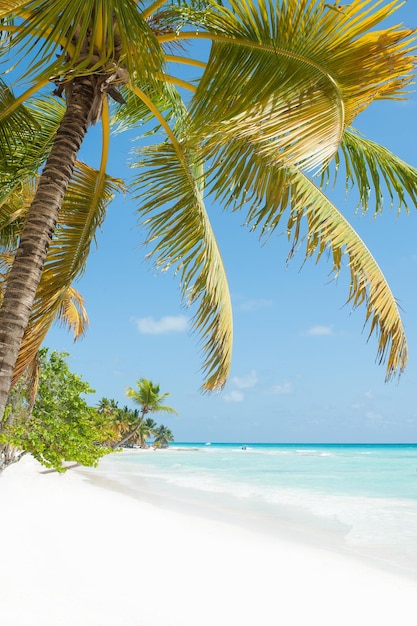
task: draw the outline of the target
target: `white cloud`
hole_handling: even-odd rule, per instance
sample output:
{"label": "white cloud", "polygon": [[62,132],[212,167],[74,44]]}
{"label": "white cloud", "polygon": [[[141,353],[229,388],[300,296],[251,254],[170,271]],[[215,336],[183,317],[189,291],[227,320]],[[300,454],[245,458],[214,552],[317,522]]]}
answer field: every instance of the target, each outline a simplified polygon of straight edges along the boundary
{"label": "white cloud", "polygon": [[268,308],[273,304],[271,300],[264,299],[260,299],[249,299],[245,300],[239,304],[238,309],[242,311],[256,311],[261,309]]}
{"label": "white cloud", "polygon": [[245,389],[254,387],[258,381],[257,375],[255,370],[251,370],[251,372],[245,376],[241,377],[232,377],[231,382],[239,389]]}
{"label": "white cloud", "polygon": [[289,394],[293,393],[293,389],[291,383],[289,382],[284,382],[286,383],[276,385],[272,387],[271,391],[273,394],[282,395]]}
{"label": "white cloud", "polygon": [[155,320],[153,317],[149,317],[134,319],[138,329],[141,334],[163,334],[173,332],[185,332],[188,328],[188,318],[184,316],[180,315],[178,316],[167,316],[163,317],[159,320]]}
{"label": "white cloud", "polygon": [[333,331],[332,327],[328,326],[321,325],[317,325],[308,329],[307,334],[307,335],[312,336],[317,336],[332,335]]}
{"label": "white cloud", "polygon": [[225,393],[224,400],[227,402],[234,402],[236,403],[243,402],[244,398],[244,394],[240,391],[236,390],[233,390],[226,394]]}

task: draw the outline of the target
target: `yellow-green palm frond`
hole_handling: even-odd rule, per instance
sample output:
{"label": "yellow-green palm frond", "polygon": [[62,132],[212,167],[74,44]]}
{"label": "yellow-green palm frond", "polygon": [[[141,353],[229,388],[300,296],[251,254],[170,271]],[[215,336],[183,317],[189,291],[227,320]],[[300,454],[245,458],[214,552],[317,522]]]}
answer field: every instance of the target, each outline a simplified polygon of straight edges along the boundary
{"label": "yellow-green palm frond", "polygon": [[291,165],[311,169],[326,163],[337,151],[346,125],[373,100],[384,97],[396,97],[412,81],[415,62],[412,29],[393,27],[377,32],[367,32],[400,6],[396,0],[381,8],[376,0],[355,0],[338,11],[323,0],[287,0],[275,3],[269,0],[253,3],[249,0],[232,0],[230,9],[220,7],[208,27],[213,43],[208,64],[197,90],[191,110],[197,133],[203,130],[209,137],[209,146],[241,138],[257,145],[260,153],[275,160],[279,157],[283,165]]}
{"label": "yellow-green palm frond", "polygon": [[7,185],[4,184],[4,188],[3,192],[0,196],[0,249],[10,251],[14,254],[29,205],[33,197],[35,189],[35,178],[30,178],[22,182],[19,182],[13,186],[11,190],[7,193]]}
{"label": "yellow-green palm frond", "polygon": [[22,344],[13,374],[12,382],[12,386],[14,386],[34,360],[51,326],[54,322],[58,322],[69,329],[73,333],[74,341],[83,336],[86,331],[88,323],[88,318],[83,298],[75,288],[62,286],[54,295],[53,299],[49,303],[48,312],[42,311],[38,317],[33,316],[26,330]]}
{"label": "yellow-green palm frond", "polygon": [[177,34],[185,28],[197,27],[201,28],[211,22],[211,15],[217,13],[218,7],[223,4],[212,0],[175,0],[175,2],[167,2],[158,0],[154,3],[150,3],[142,12],[142,16],[154,25],[154,31],[158,36],[170,33]]}
{"label": "yellow-green palm frond", "polygon": [[47,97],[42,99],[37,98],[30,100],[24,108],[32,120],[33,126],[29,134],[19,136],[19,131],[12,127],[6,131],[12,135],[12,144],[5,141],[2,145],[4,152],[4,158],[0,160],[0,204],[14,205],[16,201],[21,205],[23,200],[27,201],[33,190],[29,187],[33,186],[34,179],[49,153],[57,129],[64,112],[63,103]]}
{"label": "yellow-green palm frond", "polygon": [[[384,192],[389,197],[390,207],[397,206],[398,213],[403,206],[407,212],[411,202],[417,209],[417,169],[406,163],[387,149],[380,145],[363,137],[352,129],[346,129],[336,161],[334,172],[335,179],[338,174],[345,175],[347,185],[351,184],[357,187],[359,195],[359,206],[362,211],[367,212],[371,200],[374,205],[374,213],[382,212],[384,201]],[[331,175],[328,167],[322,176],[322,184],[326,183]],[[342,161],[344,168],[340,167]]]}
{"label": "yellow-green palm frond", "polygon": [[11,89],[0,79],[0,163],[1,173],[6,174],[9,168],[13,168],[16,159],[15,154],[19,147],[32,141],[38,129],[38,125],[28,108],[21,104],[20,106],[14,107],[16,99]]}
{"label": "yellow-green palm frond", "polygon": [[70,286],[62,299],[60,307],[58,310],[56,318],[60,323],[72,331],[74,339],[75,340],[85,335],[88,323],[88,316],[84,304],[84,299],[74,287]]}
{"label": "yellow-green palm frond", "polygon": [[142,223],[149,232],[148,242],[154,246],[151,255],[156,268],[162,271],[172,268],[179,274],[181,293],[187,305],[197,304],[197,310],[193,318],[193,328],[200,334],[204,359],[203,370],[205,374],[204,390],[222,389],[226,381],[230,370],[232,343],[232,315],[229,291],[223,263],[203,201],[204,173],[197,156],[187,144],[181,144],[183,151],[183,160],[178,159],[178,152],[169,142],[144,148],[141,152],[141,162],[137,164],[144,170],[136,179],[139,196],[140,206],[138,210]]}
{"label": "yellow-green palm frond", "polygon": [[52,281],[54,276],[60,275],[65,281],[71,281],[84,272],[86,261],[91,244],[94,240],[97,230],[103,222],[108,205],[116,193],[124,190],[124,183],[120,180],[108,176],[102,177],[100,172],[82,163],[78,162],[63,202],[57,229],[50,247],[44,269],[44,275],[41,281],[47,283]]}
{"label": "yellow-green palm frond", "polygon": [[0,17],[15,17],[16,30],[12,33],[10,45],[14,50],[19,59],[30,53],[32,59],[30,68],[25,68],[23,76],[37,79],[55,76],[65,80],[72,78],[74,74],[89,74],[99,71],[107,73],[122,67],[130,74],[140,76],[144,79],[153,80],[153,75],[160,70],[163,57],[162,49],[149,26],[142,17],[135,2],[128,0],[80,0],[48,2],[41,0],[31,0],[31,2],[16,3],[11,10],[0,9]]}
{"label": "yellow-green palm frond", "polygon": [[366,320],[370,326],[370,335],[374,332],[379,333],[377,358],[381,361],[387,360],[386,379],[404,370],[407,358],[407,345],[403,326],[396,301],[379,267],[364,243],[347,221],[330,201],[314,184],[309,178],[296,168],[266,167],[262,159],[250,158],[242,145],[236,145],[234,149],[227,152],[228,173],[222,174],[221,159],[212,173],[212,191],[228,206],[235,210],[245,206],[247,211],[247,224],[254,230],[260,230],[261,237],[270,236],[280,225],[292,240],[290,256],[302,237],[306,242],[305,257],[316,256],[317,261],[325,251],[330,251],[333,262],[333,273],[338,274],[342,268],[343,258],[346,258],[350,273],[350,289],[347,301],[355,308],[363,303],[366,308]]}
{"label": "yellow-green palm frond", "polygon": [[366,307],[366,321],[369,325],[369,337],[375,332],[378,337],[378,345],[377,358],[379,363],[386,362],[386,380],[402,372],[406,365],[408,353],[406,337],[398,306],[389,286],[377,263],[364,243],[346,219],[307,177],[298,175],[296,184],[292,185],[292,205],[288,228],[294,234],[295,244],[297,240],[299,220],[305,215],[307,219],[307,227],[308,235],[306,247],[306,257],[316,255],[318,260],[325,249],[330,249],[333,261],[333,268],[336,273],[340,272],[343,256],[347,255],[350,274],[350,291],[348,301],[354,308],[362,304]]}
{"label": "yellow-green palm frond", "polygon": [[82,301],[73,288],[72,283],[83,274],[88,254],[97,230],[103,222],[106,209],[114,194],[124,188],[122,181],[107,176],[102,178],[100,172],[78,162],[74,174],[63,203],[57,228],[49,249],[41,280],[38,287],[28,326],[24,336],[14,374],[15,381],[21,376],[39,348],[53,322],[57,320],[68,324],[77,337],[84,332],[87,319]]}
{"label": "yellow-green palm frond", "polygon": [[[118,131],[130,130],[133,128],[143,128],[147,133],[154,133],[160,126],[146,104],[127,86],[120,90],[125,103],[121,106],[115,105],[115,112],[112,120]],[[164,113],[165,119],[169,121],[177,119],[183,119],[185,112],[185,106],[177,90],[171,85],[161,80],[156,85],[133,83],[142,90],[153,103],[160,113]],[[148,123],[153,122],[150,129]]]}
{"label": "yellow-green palm frond", "polygon": [[315,168],[334,155],[341,139],[344,126],[344,105],[339,88],[331,75],[307,54],[292,49],[288,46],[281,46],[275,31],[278,27],[279,12],[273,11],[271,5],[261,1],[259,13],[254,5],[244,0],[232,3],[232,11],[225,10],[226,16],[221,26],[217,28],[221,41],[214,39],[207,67],[199,83],[192,105],[191,112],[196,129],[203,130],[210,138],[210,143],[224,143],[234,138],[251,140],[265,156],[279,156],[283,163],[302,163],[307,168]]}
{"label": "yellow-green palm frond", "polygon": [[28,0],[0,0],[0,18],[8,18],[12,12],[16,9],[22,9],[28,4]]}
{"label": "yellow-green palm frond", "polygon": [[355,117],[373,101],[380,99],[395,99],[404,97],[414,76],[417,58],[415,54],[417,37],[417,30],[398,25],[387,27],[382,24],[383,29],[377,30],[381,22],[393,14],[402,4],[402,0],[395,0],[382,5],[379,0],[355,0],[345,5],[340,13],[332,12],[337,15],[338,25],[334,29],[332,46],[318,51],[314,50],[313,54],[328,59],[327,66],[341,88],[345,102],[346,124],[350,125]]}

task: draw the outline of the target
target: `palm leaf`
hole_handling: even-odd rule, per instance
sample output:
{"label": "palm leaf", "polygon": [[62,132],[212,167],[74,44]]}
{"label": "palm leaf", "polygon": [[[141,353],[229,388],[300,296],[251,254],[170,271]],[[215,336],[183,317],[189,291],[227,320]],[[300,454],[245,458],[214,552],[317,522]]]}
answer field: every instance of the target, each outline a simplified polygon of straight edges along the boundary
{"label": "palm leaf", "polygon": [[[153,114],[145,103],[130,89],[126,86],[121,89],[120,92],[124,100],[124,104],[120,106],[115,105],[116,110],[113,117],[113,122],[116,126],[119,133],[137,127],[146,129],[147,134],[156,132],[161,126],[156,122]],[[164,114],[167,121],[178,119],[183,119],[185,112],[184,104],[176,89],[171,85],[161,81],[156,85],[140,84],[134,81],[133,84],[136,84],[148,97],[159,111]],[[154,123],[149,131],[149,122]]]}
{"label": "palm leaf", "polygon": [[411,81],[415,60],[410,54],[413,50],[413,30],[394,27],[380,31],[367,32],[395,10],[399,4],[395,1],[377,9],[378,4],[369,0],[355,0],[338,11],[323,0],[283,0],[277,4],[268,0],[253,3],[248,0],[232,0],[230,9],[220,8],[207,27],[214,42],[207,67],[197,89],[192,108],[195,131],[205,130],[211,146],[240,138],[249,140],[258,146],[259,153],[273,159],[280,158],[283,164],[312,169],[327,162],[337,152],[345,126],[374,99],[397,97]]}
{"label": "palm leaf", "polygon": [[0,79],[0,168],[2,173],[7,173],[8,169],[13,168],[16,160],[15,151],[23,144],[30,144],[38,130],[38,126],[36,122],[28,108],[22,105],[13,108],[13,104],[16,100],[11,89]]}
{"label": "palm leaf", "polygon": [[163,58],[163,51],[148,24],[143,20],[135,2],[123,0],[73,0],[69,3],[62,0],[47,3],[43,0],[34,0],[15,4],[12,11],[0,8],[0,19],[14,17],[17,30],[12,36],[9,48],[13,48],[16,56],[21,60],[30,53],[31,57],[30,67],[26,68],[22,76],[26,78],[39,80],[52,77],[59,78],[96,72],[101,70],[110,72],[118,67],[124,67],[130,75],[153,82],[155,76],[161,69]]}
{"label": "palm leaf", "polygon": [[205,359],[203,367],[205,374],[204,389],[209,390],[223,387],[229,374],[232,348],[232,316],[230,298],[224,267],[203,201],[204,177],[202,168],[189,146],[183,143],[183,160],[178,159],[178,153],[169,142],[144,148],[140,153],[141,161],[135,164],[144,170],[135,180],[139,194],[138,198],[141,204],[138,210],[142,223],[149,232],[148,242],[154,246],[150,254],[157,269],[165,271],[172,267],[180,276],[180,287],[184,301],[189,305],[197,303],[198,308],[193,320],[193,328],[199,332]]}
{"label": "palm leaf", "polygon": [[79,292],[74,287],[70,286],[64,294],[59,308],[57,312],[57,321],[72,331],[75,340],[83,336],[86,331],[88,323],[88,318],[83,299]]}
{"label": "palm leaf", "polygon": [[[48,155],[51,148],[55,133],[64,112],[63,104],[50,98],[46,97],[44,99],[32,99],[25,108],[34,124],[33,130],[29,136],[21,136],[11,127],[10,132],[14,134],[13,139],[14,143],[13,150],[9,149],[6,157],[0,161],[0,205],[12,207],[18,204],[22,207],[22,201],[28,202],[33,192],[33,181]],[[0,217],[0,229],[6,226]]]}
{"label": "palm leaf", "polygon": [[116,192],[123,189],[123,183],[119,180],[106,176],[98,189],[97,184],[101,179],[101,173],[81,163],[78,163],[63,203],[56,232],[50,246],[27,329],[25,333],[14,374],[15,382],[20,377],[37,352],[55,318],[62,322],[66,322],[75,333],[75,338],[84,332],[87,320],[82,300],[72,286],[73,282],[82,275],[85,269],[86,260],[97,230],[101,225],[104,219],[106,208]]}
{"label": "palm leaf", "polygon": [[[284,214],[288,214],[283,228],[292,242],[290,256],[303,236],[306,242],[305,257],[316,256],[317,261],[325,251],[330,251],[333,262],[333,271],[336,276],[342,269],[343,259],[346,258],[350,273],[350,288],[347,301],[354,308],[364,303],[366,310],[365,318],[370,326],[369,337],[374,331],[379,334],[377,359],[381,362],[387,359],[386,375],[388,379],[405,368],[407,357],[407,347],[405,335],[397,304],[385,279],[374,258],[358,235],[336,208],[305,174],[294,168],[273,167],[258,158],[250,156],[250,148],[237,142],[235,146],[222,154],[211,173],[212,182],[211,189],[224,204],[235,211],[245,205],[247,213],[246,223],[254,230],[260,229],[261,237],[271,236],[282,222]],[[228,171],[223,173],[222,164],[227,157]]]}
{"label": "palm leaf", "polygon": [[[34,180],[33,178],[15,185],[9,193],[3,193],[3,198],[0,197],[0,249],[10,252],[14,254],[29,205],[33,197],[35,189]],[[4,185],[5,189],[8,186]]]}
{"label": "palm leaf", "polygon": [[[399,212],[402,206],[408,211],[408,205],[410,201],[417,209],[417,169],[409,165],[384,147],[359,135],[354,129],[346,129],[341,147],[336,159],[336,168],[333,168],[335,181],[340,170],[340,163],[342,159],[345,167],[344,172],[347,185],[351,184],[357,186],[360,198],[359,203],[362,211],[366,212],[369,207],[370,200],[373,199],[375,213],[382,212],[384,201],[385,190],[389,196],[391,208],[396,204]],[[329,167],[323,172],[322,185],[327,183],[332,172]]]}
{"label": "palm leaf", "polygon": [[[378,347],[377,358],[380,364],[386,360],[386,380],[390,379],[395,373],[401,373],[406,366],[408,352],[405,334],[397,303],[382,272],[366,246],[352,227],[333,205],[314,185],[308,178],[303,175],[297,177],[297,184],[293,188],[293,203],[289,225],[294,233],[298,221],[304,212],[307,218],[307,227],[309,235],[306,248],[306,256],[317,255],[318,260],[325,248],[330,248],[333,260],[333,268],[336,273],[340,271],[342,255],[347,254],[350,273],[350,291],[348,301],[355,307],[363,303],[366,308],[366,320],[369,324],[369,337],[375,331],[378,336]],[[305,208],[302,213],[298,208],[304,204]]]}

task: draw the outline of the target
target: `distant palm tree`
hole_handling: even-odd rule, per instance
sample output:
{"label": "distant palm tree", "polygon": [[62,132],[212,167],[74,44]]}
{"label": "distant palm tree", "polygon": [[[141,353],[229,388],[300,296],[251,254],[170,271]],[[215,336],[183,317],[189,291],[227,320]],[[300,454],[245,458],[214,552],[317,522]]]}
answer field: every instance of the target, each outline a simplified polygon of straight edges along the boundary
{"label": "distant palm tree", "polygon": [[173,435],[170,429],[163,425],[160,425],[154,432],[155,438],[154,443],[154,447],[159,448],[165,448],[169,446],[169,442],[175,441]]}
{"label": "distant palm tree", "polygon": [[145,421],[145,417],[148,413],[163,412],[178,414],[172,407],[167,406],[161,403],[171,394],[167,393],[160,395],[160,386],[144,378],[137,380],[137,389],[130,387],[126,387],[126,395],[140,406],[138,417],[135,426],[122,439],[117,445],[120,446],[137,437],[140,445],[145,445],[147,437],[151,434],[156,425],[153,419],[149,418]]}
{"label": "distant palm tree", "polygon": [[144,422],[147,427],[150,431],[151,434],[156,427],[157,427],[157,423],[150,417],[148,417]]}
{"label": "distant palm tree", "polygon": [[142,447],[147,447],[149,438],[153,435],[156,428],[158,424],[149,416],[147,419],[143,421],[138,430],[137,435],[137,443]]}
{"label": "distant palm tree", "polygon": [[124,437],[133,429],[137,422],[139,414],[137,410],[132,411],[129,407],[125,406],[123,408],[119,408],[115,414],[113,418],[113,426],[116,437],[115,445],[119,441]]}
{"label": "distant palm tree", "polygon": [[102,397],[104,398],[101,398],[98,404],[97,409],[98,413],[102,414],[111,415],[115,413],[118,409],[118,404],[115,400],[106,398],[107,397]]}

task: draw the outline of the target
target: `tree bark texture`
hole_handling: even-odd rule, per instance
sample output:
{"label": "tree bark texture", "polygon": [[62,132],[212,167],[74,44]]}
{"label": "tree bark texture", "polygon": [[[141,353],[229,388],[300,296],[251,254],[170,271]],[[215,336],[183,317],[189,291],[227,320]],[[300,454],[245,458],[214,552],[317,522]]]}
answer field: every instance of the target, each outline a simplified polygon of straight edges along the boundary
{"label": "tree bark texture", "polygon": [[27,325],[38,285],[40,281],[48,249],[55,230],[59,212],[74,166],[79,150],[88,128],[95,97],[93,85],[90,77],[80,77],[73,80],[70,96],[67,101],[67,108],[57,132],[53,146],[39,180],[35,196],[29,210],[13,265],[7,281],[3,302],[0,312],[0,423],[2,418],[10,389],[12,376],[25,329]]}

